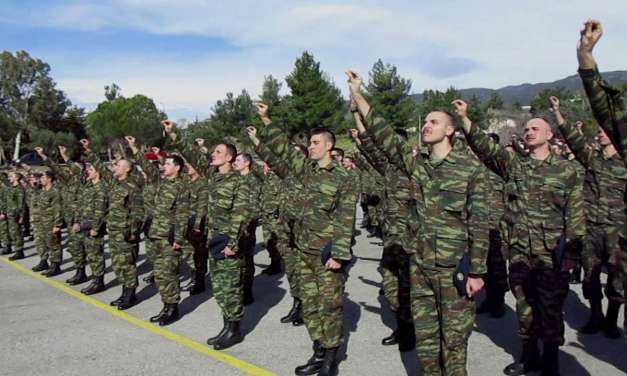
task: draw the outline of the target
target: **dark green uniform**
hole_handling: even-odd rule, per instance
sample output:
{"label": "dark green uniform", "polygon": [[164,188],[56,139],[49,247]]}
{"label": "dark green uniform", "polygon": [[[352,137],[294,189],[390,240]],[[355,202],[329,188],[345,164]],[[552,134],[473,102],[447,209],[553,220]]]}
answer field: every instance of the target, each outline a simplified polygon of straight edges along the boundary
{"label": "dark green uniform", "polygon": [[[107,187],[104,181],[101,180],[96,183],[87,181],[80,193],[79,200],[80,205],[75,218],[81,229],[79,235],[83,244],[85,249],[87,262],[94,277],[100,277],[104,276],[105,269],[104,246],[104,239],[106,220],[108,197]],[[90,234],[90,230],[94,230],[98,233],[94,236]]]}
{"label": "dark green uniform", "polygon": [[6,248],[15,252],[23,252],[24,240],[23,242],[24,225],[26,218],[27,210],[26,212],[25,192],[19,182],[15,185],[8,185],[3,189],[4,193],[0,195],[0,213],[4,214],[5,219],[0,222],[0,226],[6,227],[6,234],[2,240]]}

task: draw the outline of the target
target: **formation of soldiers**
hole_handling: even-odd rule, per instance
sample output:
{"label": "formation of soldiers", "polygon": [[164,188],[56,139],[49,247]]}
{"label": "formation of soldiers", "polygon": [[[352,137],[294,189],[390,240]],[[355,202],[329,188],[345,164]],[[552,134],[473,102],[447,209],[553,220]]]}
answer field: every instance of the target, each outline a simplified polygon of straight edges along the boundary
{"label": "formation of soldiers", "polygon": [[[201,138],[189,143],[172,121],[163,121],[163,148],[156,151],[128,136],[116,146],[112,162],[104,162],[89,140],[81,140],[81,157],[72,161],[65,145],[58,147],[62,163],[53,162],[42,148],[35,148],[47,169],[39,173],[23,166],[7,171],[0,192],[0,242],[12,261],[24,258],[24,240],[32,230],[40,262],[32,269],[50,277],[61,274],[63,227],[76,273],[66,282],[75,285],[91,282],[80,291],[88,296],[105,290],[105,238],[114,272],[123,289],[112,305],[123,311],[137,304],[139,243],[144,241],[147,258],[154,271],[143,280],[157,286],[164,308],[149,320],[164,327],[178,320],[181,290],[193,295],[204,293],[209,271],[213,293],[223,315],[223,329],[206,342],[218,350],[228,348],[244,340],[240,325],[247,305],[253,303],[255,232],[260,223],[271,263],[264,273],[273,275],[285,270],[294,305],[281,322],[306,326],[312,342],[312,356],[294,371],[298,375],[332,375],[338,373],[339,351],[344,342],[343,311],[344,290],[356,232],[356,206],[359,202],[364,212],[363,228],[382,240],[382,292],[397,320],[397,327],[381,344],[398,345],[400,351],[416,350],[425,375],[466,375],[467,345],[477,312],[503,317],[506,290],[515,296],[522,355],[503,370],[507,376],[539,371],[544,375],[559,375],[558,349],[564,342],[563,306],[569,289],[570,271],[580,262],[584,270],[583,291],[591,306],[589,322],[579,331],[587,335],[602,331],[610,338],[621,337],[616,321],[627,289],[627,267],[625,211],[627,116],[621,92],[608,85],[601,77],[591,52],[603,33],[599,21],[587,21],[578,46],[579,72],[600,130],[595,140],[589,139],[561,112],[559,98],[551,97],[552,117],[536,117],[525,123],[521,142],[502,147],[496,135],[487,135],[468,118],[468,103],[454,100],[455,113],[436,108],[426,116],[420,144],[403,129],[393,129],[362,94],[362,79],[355,71],[347,71],[355,129],[350,130],[357,150],[351,157],[335,147],[335,135],[325,128],[311,130],[308,147],[294,142],[271,117],[271,108],[261,102],[255,103],[263,126],[246,128],[253,154],[239,153],[234,145],[224,141],[209,149]],[[557,154],[552,146],[559,133],[574,157]],[[604,267],[608,275],[605,294],[610,304],[603,314],[600,275]],[[487,299],[476,309],[473,298],[485,287]],[[181,274],[188,273],[190,282],[181,288]]]}

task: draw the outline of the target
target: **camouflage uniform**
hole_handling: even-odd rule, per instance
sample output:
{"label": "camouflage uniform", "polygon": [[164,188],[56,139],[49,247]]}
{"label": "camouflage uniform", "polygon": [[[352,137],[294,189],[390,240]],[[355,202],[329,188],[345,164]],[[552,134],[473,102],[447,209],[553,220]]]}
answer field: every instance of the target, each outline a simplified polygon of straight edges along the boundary
{"label": "camouflage uniform", "polygon": [[281,230],[276,228],[282,226],[276,223],[279,217],[279,213],[281,188],[281,180],[274,172],[270,172],[263,177],[263,182],[261,194],[261,217],[263,221],[263,237],[266,249],[268,251],[271,261],[271,265],[280,264],[281,256],[278,246],[279,240],[279,233]]}
{"label": "camouflage uniform", "polygon": [[33,229],[34,241],[36,250],[38,254],[42,260],[47,260],[48,256],[43,240],[44,238],[41,233],[39,224],[41,220],[39,210],[40,205],[39,196],[41,193],[41,189],[38,185],[34,187],[29,184],[29,186],[26,191],[27,204],[31,217],[30,221],[32,225]]}
{"label": "camouflage uniform", "polygon": [[[579,69],[579,74],[588,97],[593,114],[597,122],[611,139],[618,152],[622,157],[623,163],[627,163],[627,110],[624,102],[623,93],[619,90],[609,85],[601,76],[596,66],[594,69]],[[623,283],[623,290],[627,295],[627,221],[624,221],[623,228],[620,236],[620,240],[622,252],[621,270]],[[625,326],[627,329],[627,305],[625,305]],[[625,334],[627,339],[627,330]]]}
{"label": "camouflage uniform", "polygon": [[[137,176],[129,175],[125,180],[117,180],[93,152],[87,155],[89,161],[99,172],[107,186],[109,206],[106,218],[106,226],[109,238],[109,248],[111,253],[112,265],[115,275],[124,288],[131,289],[136,289],[138,285],[136,263],[137,259],[139,234],[144,216],[140,181]],[[135,240],[130,240],[132,235]]]}
{"label": "camouflage uniform", "polygon": [[244,264],[242,278],[243,287],[246,300],[252,299],[252,289],[255,271],[254,258],[254,253],[256,242],[256,237],[255,232],[257,225],[257,221],[260,212],[259,207],[261,181],[252,171],[247,174],[241,176],[240,189],[244,191],[248,197],[247,212],[247,217],[245,221],[243,233],[240,237],[238,248],[241,253],[244,260]]}
{"label": "camouflage uniform", "polygon": [[[473,125],[466,137],[477,156],[506,180],[506,208],[504,216],[504,237],[509,247],[510,269],[510,287],[515,297],[519,324],[519,333],[524,343],[536,344],[539,339],[552,348],[563,344],[564,325],[562,308],[568,292],[569,272],[561,270],[563,258],[578,258],[577,245],[585,233],[585,219],[583,207],[582,187],[572,162],[559,158],[552,154],[544,160],[536,160],[508,152]],[[563,250],[564,256],[558,255]]]}
{"label": "camouflage uniform", "polygon": [[[78,234],[85,249],[87,262],[94,277],[104,277],[105,269],[104,246],[105,220],[107,212],[107,198],[108,194],[105,182],[101,180],[97,183],[89,182],[86,183],[80,193],[79,200],[79,207],[74,220],[81,226],[82,231]],[[88,232],[92,229],[97,231],[97,235],[93,236]]]}
{"label": "camouflage uniform", "polygon": [[7,185],[4,190],[0,203],[0,212],[6,216],[5,220],[0,221],[0,226],[7,227],[7,236],[2,240],[7,249],[14,247],[13,251],[18,252],[23,252],[24,240],[23,242],[24,224],[27,212],[26,213],[25,191],[19,183],[16,185]]}
{"label": "camouflage uniform", "polygon": [[[8,221],[5,219],[0,221],[0,248],[3,252],[1,253],[8,253],[9,251],[8,245],[10,241]],[[6,213],[6,197],[9,184],[5,177],[4,173],[0,173],[0,213]],[[6,251],[2,250],[2,246],[7,247]]]}
{"label": "camouflage uniform", "polygon": [[343,314],[342,310],[345,278],[344,270],[328,270],[321,261],[321,251],[326,248],[330,250],[331,257],[336,260],[347,261],[351,259],[350,251],[357,198],[353,186],[354,182],[346,171],[334,162],[325,167],[320,167],[315,161],[309,160],[292,146],[284,132],[275,125],[270,125],[262,128],[259,133],[259,138],[293,175],[302,184],[301,205],[292,208],[299,213],[295,216],[294,231],[294,243],[299,252],[298,266],[304,319],[311,339],[320,343],[325,350],[339,347],[343,341]]}
{"label": "camouflage uniform", "polygon": [[61,228],[63,224],[63,214],[61,193],[55,182],[49,190],[42,188],[39,193],[36,199],[38,222],[38,235],[41,240],[41,245],[43,248],[40,254],[43,260],[50,260],[51,263],[56,263],[60,264],[62,261],[61,232],[53,233],[53,227]]}
{"label": "camouflage uniform", "polygon": [[444,159],[436,160],[427,155],[414,157],[408,143],[397,136],[391,127],[381,119],[367,119],[366,124],[373,124],[369,131],[375,141],[390,155],[398,155],[402,160],[399,166],[419,185],[414,190],[417,211],[420,222],[416,247],[418,253],[412,258],[410,268],[412,311],[414,318],[417,352],[426,375],[466,375],[467,342],[473,327],[475,314],[473,301],[460,294],[454,284],[455,271],[466,252],[470,261],[469,274],[477,277],[485,274],[489,231],[487,221],[488,191],[486,171],[479,162],[462,148],[456,146]]}
{"label": "camouflage uniform", "polygon": [[200,177],[195,180],[190,179],[189,183],[190,197],[190,211],[189,224],[187,238],[188,242],[183,251],[183,257],[188,266],[194,274],[195,281],[203,280],[202,284],[207,273],[208,251],[206,247],[206,223],[208,192],[207,180]]}

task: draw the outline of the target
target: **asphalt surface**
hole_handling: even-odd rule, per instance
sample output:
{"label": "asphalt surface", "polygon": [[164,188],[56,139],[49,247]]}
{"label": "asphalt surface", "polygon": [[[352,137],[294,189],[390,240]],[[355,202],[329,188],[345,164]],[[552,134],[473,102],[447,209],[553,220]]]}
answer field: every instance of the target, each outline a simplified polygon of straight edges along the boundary
{"label": "asphalt surface", "polygon": [[[174,341],[95,306],[17,269],[7,262],[0,263],[0,375],[238,375],[246,373],[229,362],[221,361],[211,354],[204,354],[181,342]],[[394,325],[394,318],[379,296],[381,277],[377,270],[381,249],[374,238],[367,238],[365,234],[358,236],[355,248],[356,260],[350,271],[345,302],[346,355],[340,366],[340,375],[420,375],[420,369],[415,352],[400,353],[395,346],[387,347],[380,345],[381,338],[388,336]],[[292,375],[295,367],[305,362],[311,354],[311,344],[304,326],[298,327],[279,323],[279,319],[289,310],[291,303],[285,275],[269,277],[258,273],[270,262],[266,252],[259,247],[260,251],[255,258],[257,266],[254,290],[256,302],[247,308],[242,326],[246,334],[245,342],[223,352],[238,359],[279,375]],[[573,285],[565,307],[566,321],[566,343],[560,354],[562,375],[627,375],[627,342],[622,339],[610,340],[601,335],[581,336],[574,329],[586,323],[588,309],[579,285]],[[517,326],[512,295],[507,294],[507,315],[500,320],[479,315],[469,343],[468,370],[470,375],[502,375],[502,370],[521,351],[516,332]],[[210,290],[194,298],[183,292],[180,307],[183,318],[164,329],[202,344],[221,329],[222,321],[219,310]],[[158,291],[152,286],[146,286],[141,280],[137,293],[142,302],[125,312],[144,321],[161,309]],[[107,290],[92,297],[106,303],[118,297],[121,291],[111,270],[107,252]],[[27,258],[18,262],[29,269],[38,262],[32,243],[27,243]],[[66,251],[63,266],[65,273],[52,279],[62,282],[72,275],[72,264]],[[139,265],[145,260],[142,247]],[[148,271],[145,265],[139,270],[143,275]],[[79,291],[85,284],[73,288]],[[623,322],[622,312],[618,323]]]}

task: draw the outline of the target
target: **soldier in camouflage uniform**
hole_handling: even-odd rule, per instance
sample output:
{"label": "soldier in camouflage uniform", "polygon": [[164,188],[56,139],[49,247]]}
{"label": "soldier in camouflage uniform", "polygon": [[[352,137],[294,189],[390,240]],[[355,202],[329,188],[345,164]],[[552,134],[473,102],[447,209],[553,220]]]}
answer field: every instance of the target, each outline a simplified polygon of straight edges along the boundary
{"label": "soldier in camouflage uniform", "polygon": [[302,193],[303,205],[297,208],[300,212],[294,224],[295,244],[299,251],[299,273],[303,306],[303,315],[310,337],[314,342],[314,354],[305,365],[297,367],[295,371],[297,375],[308,375],[316,372],[320,375],[336,374],[339,361],[337,354],[339,348],[343,341],[343,313],[342,309],[345,279],[344,263],[351,260],[350,250],[355,218],[355,207],[357,200],[353,181],[347,171],[331,159],[330,152],[334,146],[335,138],[331,132],[323,129],[313,130],[309,138],[308,157],[294,149],[283,131],[271,122],[266,104],[256,103],[262,121],[265,125],[259,133],[259,139],[252,137],[253,143],[257,144],[264,143],[283,165],[287,166],[296,178],[302,182]]}
{"label": "soldier in camouflage uniform", "polygon": [[14,171],[8,172],[9,180],[9,185],[5,187],[4,196],[0,202],[0,227],[6,224],[8,231],[8,235],[4,241],[7,249],[16,253],[8,259],[15,260],[24,258],[23,248],[24,244],[23,237],[25,220],[27,213],[26,209],[25,194],[24,190],[20,182],[22,176]]}
{"label": "soldier in camouflage uniform", "polygon": [[281,254],[278,248],[279,238],[277,233],[281,230],[276,230],[280,204],[279,198],[281,190],[281,179],[277,177],[268,164],[264,162],[261,195],[261,216],[263,223],[262,228],[265,247],[269,254],[271,262],[269,266],[261,272],[269,276],[281,273]]}
{"label": "soldier in camouflage uniform", "polygon": [[[390,161],[386,154],[376,147],[372,139],[365,132],[358,136],[358,130],[350,130],[360,151],[377,171],[383,175],[386,182],[385,186],[384,205],[386,209],[384,232],[384,245],[381,263],[384,295],[397,319],[397,327],[391,335],[382,340],[382,345],[390,345],[399,344],[399,351],[408,351],[415,348],[415,336],[411,312],[409,267],[411,255],[416,252],[413,247],[409,247],[406,241],[409,230],[409,221],[411,209],[414,205],[411,189],[411,182],[407,174],[403,173],[395,164]],[[356,111],[355,122],[361,122],[361,118]]]}
{"label": "soldier in camouflage uniform", "polygon": [[[6,219],[2,219],[0,222],[0,254],[3,255],[10,254],[12,251],[8,245],[10,237],[9,234],[9,228]],[[9,187],[9,183],[4,172],[0,172],[0,213],[7,209],[4,208],[6,199],[6,195]]]}
{"label": "soldier in camouflage uniform", "polygon": [[249,198],[247,216],[242,235],[238,247],[244,258],[244,265],[242,278],[243,288],[243,299],[244,305],[249,305],[254,302],[253,289],[254,274],[255,270],[254,259],[254,254],[256,242],[256,238],[255,233],[260,212],[259,204],[261,192],[260,188],[262,183],[258,176],[251,171],[252,155],[245,153],[239,153],[233,164],[234,169],[241,175],[240,190],[246,191]]}
{"label": "soldier in camouflage uniform", "polygon": [[65,146],[58,145],[59,153],[65,164],[61,165],[53,162],[44,153],[42,148],[36,148],[37,152],[47,166],[54,172],[58,179],[57,185],[61,193],[64,221],[67,232],[67,246],[76,270],[75,275],[65,281],[71,285],[75,285],[83,283],[87,281],[87,277],[85,273],[86,257],[83,240],[75,223],[75,217],[80,202],[79,197],[84,183],[82,167],[78,164],[71,162],[67,150]]}
{"label": "soldier in camouflage uniform", "polygon": [[95,294],[105,290],[104,277],[105,272],[104,239],[108,201],[107,199],[108,195],[107,188],[98,171],[93,165],[86,163],[85,167],[86,177],[87,180],[78,198],[79,202],[78,210],[75,217],[75,227],[81,239],[80,240],[84,247],[86,255],[86,260],[92,272],[92,282],[86,287],[80,291],[87,295]]}
{"label": "soldier in camouflage uniform", "polygon": [[[627,163],[627,111],[622,92],[611,86],[601,77],[593,54],[593,50],[603,34],[602,25],[597,21],[587,21],[581,32],[581,37],[577,49],[577,54],[579,62],[579,74],[588,97],[593,114],[598,123],[612,142],[622,159],[623,163]],[[627,295],[627,221],[624,221],[619,241],[621,245],[622,254],[621,271],[623,283],[623,291]],[[625,305],[625,317],[624,328],[627,328],[627,305]],[[627,329],[623,333],[627,340]]]}
{"label": "soldier in camouflage uniform", "polygon": [[[603,150],[596,151],[587,144],[584,135],[561,115],[559,99],[551,97],[552,106],[562,133],[577,159],[585,168],[585,179],[584,192],[586,211],[586,235],[583,246],[583,263],[585,274],[583,285],[584,296],[590,301],[591,313],[589,321],[579,332],[586,334],[594,334],[602,329],[609,338],[619,338],[620,334],[616,324],[620,307],[623,302],[623,289],[619,271],[621,252],[619,240],[625,221],[625,188],[627,181],[627,170],[622,160],[605,132],[601,129],[597,137]],[[609,302],[605,321],[602,311],[602,290],[600,278],[602,265],[606,268],[608,275],[605,293]]]}
{"label": "soldier in camouflage uniform", "polygon": [[121,157],[113,164],[111,172],[91,149],[91,142],[83,138],[80,142],[85,151],[87,161],[97,169],[107,186],[109,206],[106,218],[106,226],[109,238],[109,247],[111,255],[113,269],[117,279],[123,286],[121,296],[109,303],[121,310],[125,310],[138,303],[135,294],[138,284],[136,263],[138,252],[139,235],[143,219],[143,213],[141,187],[141,181],[137,176],[131,175],[133,171],[133,164],[127,159]]}
{"label": "soldier in camouflage uniform", "polygon": [[[509,153],[485,134],[465,116],[467,107],[456,100],[456,105],[463,120],[463,127],[469,144],[482,161],[505,179],[507,200],[504,218],[504,237],[509,247],[509,273],[510,287],[515,297],[519,324],[519,334],[523,342],[523,352],[519,360],[504,369],[506,375],[520,375],[531,371],[543,369],[544,374],[559,374],[558,351],[564,340],[563,306],[568,293],[569,270],[575,266],[573,260],[579,258],[580,245],[585,232],[585,220],[582,187],[573,163],[556,156],[551,152],[549,142],[553,136],[550,123],[542,118],[531,119],[525,124],[524,139],[530,151],[529,158]],[[537,341],[542,339],[544,352],[541,361]]]}
{"label": "soldier in camouflage uniform", "polygon": [[415,209],[419,214],[420,226],[418,233],[417,253],[412,259],[410,267],[412,311],[415,327],[417,352],[426,375],[466,375],[467,343],[474,323],[475,313],[472,298],[484,285],[481,276],[486,273],[486,260],[488,243],[487,208],[487,178],[483,166],[462,147],[454,147],[451,142],[455,132],[454,118],[443,110],[428,113],[423,130],[423,142],[431,147],[429,154],[415,156],[409,143],[397,135],[383,119],[376,117],[361,92],[361,79],[356,73],[348,71],[349,87],[364,123],[368,125],[368,132],[374,140],[388,155],[399,159],[398,167],[418,185],[414,191],[416,202]]}
{"label": "soldier in camouflage uniform", "polygon": [[27,195],[27,204],[30,209],[31,221],[33,228],[35,247],[37,252],[40,257],[40,262],[31,269],[37,272],[48,269],[49,266],[47,261],[48,255],[43,241],[44,237],[40,230],[40,211],[39,209],[41,201],[39,199],[41,192],[41,187],[40,180],[41,174],[33,171],[30,171],[28,178],[29,187],[26,191]]}
{"label": "soldier in camouflage uniform", "polygon": [[48,169],[40,178],[41,190],[37,198],[37,211],[39,218],[38,228],[42,243],[43,248],[42,257],[42,261],[49,258],[50,262],[50,268],[44,269],[43,276],[51,277],[62,273],[60,267],[62,260],[61,235],[61,228],[63,224],[63,218],[61,193],[55,183],[55,176],[53,172]]}

